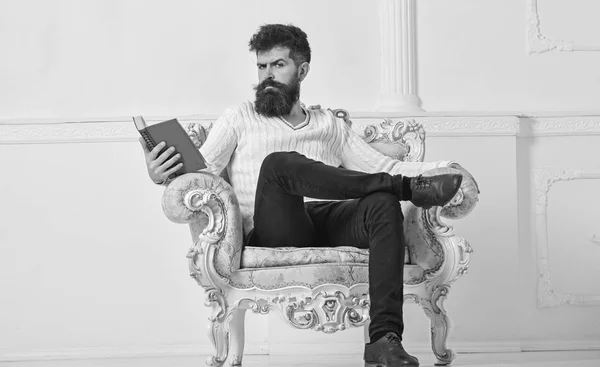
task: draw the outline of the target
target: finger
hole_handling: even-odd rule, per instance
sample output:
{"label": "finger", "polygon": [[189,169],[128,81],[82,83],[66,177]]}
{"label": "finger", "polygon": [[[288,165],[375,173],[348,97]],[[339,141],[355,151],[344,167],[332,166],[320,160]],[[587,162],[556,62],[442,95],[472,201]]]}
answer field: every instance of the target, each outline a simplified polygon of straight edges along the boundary
{"label": "finger", "polygon": [[165,147],[166,143],[163,141],[158,144],[151,150],[150,155],[151,160],[155,160],[156,158],[159,154],[161,150]]}
{"label": "finger", "polygon": [[161,171],[167,171],[167,167],[168,168],[172,166],[178,161],[181,156],[180,154],[176,154],[168,160],[162,164],[161,165],[159,168]]}
{"label": "finger", "polygon": [[168,177],[176,172],[183,167],[183,163],[179,163],[167,171],[165,173],[166,176]]}
{"label": "finger", "polygon": [[159,155],[156,159],[156,163],[159,165],[163,164],[163,162],[167,161],[167,159],[173,155],[174,152],[175,154],[175,148],[173,147],[169,147],[169,148]]}

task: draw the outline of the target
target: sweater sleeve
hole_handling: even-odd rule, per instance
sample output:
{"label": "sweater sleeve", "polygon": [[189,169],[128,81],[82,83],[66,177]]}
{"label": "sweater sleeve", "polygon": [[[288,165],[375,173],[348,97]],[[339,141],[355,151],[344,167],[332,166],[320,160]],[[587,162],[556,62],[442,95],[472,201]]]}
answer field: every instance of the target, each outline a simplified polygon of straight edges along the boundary
{"label": "sweater sleeve", "polygon": [[234,107],[230,107],[214,122],[206,140],[199,150],[204,158],[207,166],[206,171],[219,176],[228,164],[235,149],[238,143],[239,129],[238,116]]}
{"label": "sweater sleeve", "polygon": [[422,162],[404,162],[387,156],[373,148],[359,136],[344,122],[336,118],[336,125],[342,130],[341,153],[341,157],[342,166],[348,169],[369,173],[385,172],[391,174],[400,174],[406,176],[416,176],[431,169],[442,167],[446,167],[453,163],[452,161]]}

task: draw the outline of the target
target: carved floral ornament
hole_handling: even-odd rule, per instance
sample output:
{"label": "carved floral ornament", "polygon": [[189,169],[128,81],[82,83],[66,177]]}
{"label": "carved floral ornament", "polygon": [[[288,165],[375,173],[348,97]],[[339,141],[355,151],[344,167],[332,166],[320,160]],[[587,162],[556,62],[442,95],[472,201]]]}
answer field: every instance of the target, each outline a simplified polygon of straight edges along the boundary
{"label": "carved floral ornament", "polygon": [[318,292],[314,298],[310,297],[302,300],[292,300],[286,308],[286,317],[290,324],[300,329],[307,329],[309,328],[327,333],[331,333],[346,329],[347,325],[356,327],[362,326],[368,321],[369,309],[369,302],[367,294],[357,295],[346,297],[343,292],[337,291],[333,294],[328,294],[326,291]]}

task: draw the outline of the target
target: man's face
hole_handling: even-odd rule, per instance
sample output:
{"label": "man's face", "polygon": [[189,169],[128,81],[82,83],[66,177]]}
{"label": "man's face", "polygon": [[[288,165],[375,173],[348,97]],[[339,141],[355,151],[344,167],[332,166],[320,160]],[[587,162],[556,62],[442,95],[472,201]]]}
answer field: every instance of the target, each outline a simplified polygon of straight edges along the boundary
{"label": "man's face", "polygon": [[255,88],[256,93],[255,108],[258,113],[269,117],[289,114],[295,102],[299,100],[300,86],[299,72],[294,62],[289,56],[289,48],[276,47],[267,52],[259,53],[257,56],[258,75],[259,83]]}

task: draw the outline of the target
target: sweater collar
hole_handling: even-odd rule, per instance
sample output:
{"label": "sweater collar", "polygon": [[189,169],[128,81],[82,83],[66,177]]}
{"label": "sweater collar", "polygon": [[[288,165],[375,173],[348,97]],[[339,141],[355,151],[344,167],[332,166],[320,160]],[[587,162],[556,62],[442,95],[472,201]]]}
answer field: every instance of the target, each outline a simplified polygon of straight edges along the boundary
{"label": "sweater collar", "polygon": [[299,124],[295,126],[291,124],[281,116],[276,117],[277,119],[281,121],[289,127],[294,130],[298,130],[306,126],[310,123],[310,114],[308,110],[303,106],[305,105],[301,105],[301,107],[305,114],[305,118],[304,121]]}

